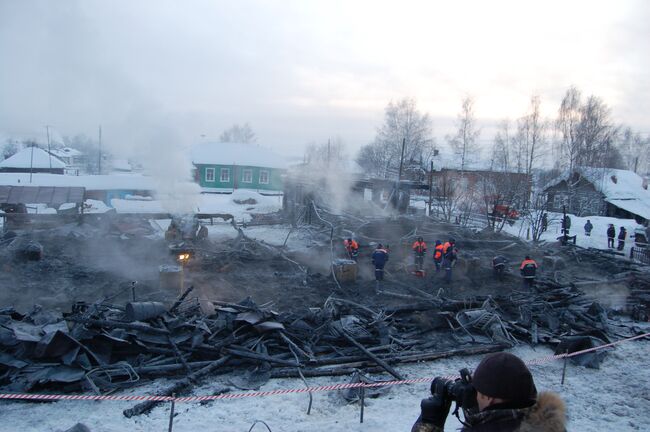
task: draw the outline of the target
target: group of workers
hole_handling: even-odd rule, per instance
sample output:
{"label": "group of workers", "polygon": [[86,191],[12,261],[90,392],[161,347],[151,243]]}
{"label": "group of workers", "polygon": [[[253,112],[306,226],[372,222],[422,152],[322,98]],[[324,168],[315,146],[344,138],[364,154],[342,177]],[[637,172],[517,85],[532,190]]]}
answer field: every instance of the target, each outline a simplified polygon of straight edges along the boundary
{"label": "group of workers", "polygon": [[[445,271],[445,281],[450,283],[452,276],[452,270],[457,259],[458,249],[457,251],[455,239],[452,236],[448,241],[444,243],[440,240],[436,240],[433,253],[433,261],[436,271],[438,273],[442,267]],[[411,247],[414,254],[414,258],[416,269],[416,271],[423,272],[424,268],[425,257],[427,250],[427,246],[422,237],[418,237]]]}
{"label": "group of workers", "polygon": [[[433,261],[436,272],[440,272],[442,267],[445,271],[445,281],[450,282],[452,278],[452,270],[457,259],[458,252],[455,240],[452,236],[446,243],[436,239],[433,254]],[[372,254],[372,260],[375,270],[375,279],[381,282],[384,278],[384,268],[389,259],[389,247],[379,243]],[[532,289],[535,280],[538,264],[529,256],[525,256],[519,267],[520,273],[523,279],[523,285],[525,289]],[[411,247],[414,257],[416,271],[423,272],[427,249],[427,245],[422,237],[418,237]],[[505,274],[507,258],[501,255],[493,257],[492,265],[495,278],[502,280]],[[351,238],[346,238],[343,243],[349,258],[358,263],[359,251],[359,244]]]}
{"label": "group of workers", "polygon": [[[450,238],[447,242],[443,243],[436,239],[433,256],[433,261],[436,271],[439,272],[441,268],[445,268],[445,279],[447,282],[451,281],[452,273],[452,269],[457,258],[457,251],[454,238]],[[378,282],[384,279],[384,268],[389,258],[389,248],[379,243],[373,252],[372,257],[372,262],[375,268],[375,277]],[[414,254],[416,267],[418,270],[423,271],[425,258],[427,250],[427,245],[422,237],[418,237],[411,247]],[[359,246],[357,242],[351,238],[347,238],[343,242],[348,258],[358,263],[359,251]]]}

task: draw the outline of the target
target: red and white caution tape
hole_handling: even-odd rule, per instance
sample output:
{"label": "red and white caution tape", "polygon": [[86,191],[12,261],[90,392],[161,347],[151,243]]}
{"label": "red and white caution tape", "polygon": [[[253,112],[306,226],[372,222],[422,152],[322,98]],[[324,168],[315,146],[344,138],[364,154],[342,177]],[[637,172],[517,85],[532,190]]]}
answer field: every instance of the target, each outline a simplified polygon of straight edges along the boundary
{"label": "red and white caution tape", "polygon": [[[0,399],[41,400],[100,400],[123,401],[156,401],[195,402],[215,400],[248,398],[290,394],[324,392],[344,389],[381,387],[407,384],[430,383],[435,378],[416,378],[414,379],[400,380],[371,383],[349,383],[310,387],[241,393],[229,393],[217,395],[180,397],[164,396],[113,395],[69,395],[47,394],[24,394],[18,393],[0,394]],[[619,340],[611,343],[567,354],[562,354],[547,356],[525,362],[528,365],[537,365],[561,359],[568,358],[611,347],[621,343],[648,337],[650,333],[646,333],[641,335]],[[447,376],[442,378],[453,380],[459,376]]]}

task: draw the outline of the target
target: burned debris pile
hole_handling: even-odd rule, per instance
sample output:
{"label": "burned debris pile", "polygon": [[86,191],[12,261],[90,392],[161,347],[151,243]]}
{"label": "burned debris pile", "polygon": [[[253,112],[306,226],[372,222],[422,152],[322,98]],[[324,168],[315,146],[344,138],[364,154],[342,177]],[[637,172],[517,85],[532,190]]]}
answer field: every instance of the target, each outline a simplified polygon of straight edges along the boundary
{"label": "burned debris pile", "polygon": [[175,376],[182,379],[163,391],[167,394],[188,392],[198,379],[207,374],[238,373],[231,381],[234,386],[246,389],[256,388],[273,377],[303,377],[352,374],[356,371],[384,372],[396,379],[404,378],[394,366],[402,363],[434,359],[448,356],[487,353],[520,343],[559,344],[565,336],[584,336],[605,344],[611,336],[628,336],[637,332],[632,322],[620,320],[598,304],[589,300],[576,288],[544,279],[534,293],[516,291],[507,296],[481,297],[463,301],[420,293],[417,302],[378,309],[331,296],[320,308],[305,309],[303,313],[277,313],[248,299],[239,303],[217,302],[206,304],[192,297],[191,287],[171,305],[155,302],[131,302],[123,306],[101,301],[94,303],[77,302],[70,312],[62,314],[36,307],[25,316],[12,309],[0,310],[0,362],[2,392],[90,391],[105,393],[136,385],[161,376]]}

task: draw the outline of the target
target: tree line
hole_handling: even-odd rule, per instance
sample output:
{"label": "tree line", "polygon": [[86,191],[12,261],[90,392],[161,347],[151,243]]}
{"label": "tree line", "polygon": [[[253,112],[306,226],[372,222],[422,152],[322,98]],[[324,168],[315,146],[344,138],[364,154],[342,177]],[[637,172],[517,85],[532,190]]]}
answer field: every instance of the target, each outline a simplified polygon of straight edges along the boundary
{"label": "tree line", "polygon": [[[542,99],[537,95],[531,96],[527,111],[513,121],[509,119],[501,120],[489,145],[481,148],[478,141],[481,131],[478,125],[473,97],[463,97],[456,121],[454,133],[445,137],[446,144],[455,162],[455,167],[461,171],[474,167],[481,161],[480,167],[498,171],[530,174],[539,169],[572,170],[577,167],[589,167],[626,169],[643,174],[650,172],[650,137],[643,138],[640,132],[634,131],[631,127],[614,123],[611,109],[602,98],[592,95],[585,97],[577,87],[570,87],[564,95],[554,118],[545,118],[541,111]],[[400,163],[426,170],[437,149],[437,144],[433,136],[433,122],[430,116],[418,109],[415,99],[406,98],[389,102],[385,109],[383,122],[378,128],[374,140],[361,148],[356,160],[369,176],[384,178],[397,178]],[[486,151],[489,155],[481,159],[481,153]]]}

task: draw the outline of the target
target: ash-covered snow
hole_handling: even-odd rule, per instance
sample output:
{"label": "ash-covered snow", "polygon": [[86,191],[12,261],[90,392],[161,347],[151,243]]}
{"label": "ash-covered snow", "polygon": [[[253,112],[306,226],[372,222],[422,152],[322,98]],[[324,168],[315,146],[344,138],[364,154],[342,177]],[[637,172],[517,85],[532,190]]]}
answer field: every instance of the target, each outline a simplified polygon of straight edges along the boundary
{"label": "ash-covered snow", "polygon": [[[311,431],[347,432],[352,431],[408,431],[418,415],[420,400],[429,395],[429,384],[393,386],[387,394],[376,399],[366,399],[364,423],[359,424],[359,404],[346,404],[336,392],[315,393],[311,416],[306,414],[309,397],[305,394],[296,394],[215,401],[205,405],[194,403],[177,403],[173,430],[177,432],[204,430],[235,431],[247,432],[255,420],[264,420],[274,432]],[[649,341],[642,340],[619,344],[605,359],[600,370],[588,369],[568,363],[565,386],[560,385],[563,361],[556,361],[530,367],[539,391],[553,391],[559,393],[566,403],[568,410],[568,430],[586,432],[607,430],[616,431],[650,431],[650,369],[648,365]],[[12,401],[1,402],[0,431],[63,431],[78,422],[84,423],[94,432],[166,430],[169,414],[169,404],[157,407],[150,414],[127,419],[122,415],[122,411],[133,406],[134,402],[100,401],[67,401],[51,403],[28,403]],[[429,362],[399,366],[399,370],[408,378],[444,376],[456,374],[461,367],[475,368],[482,356],[452,358]],[[550,349],[542,347],[520,346],[512,350],[526,361],[552,354]],[[271,380],[261,390],[300,388],[305,385],[298,379]],[[218,377],[193,390],[193,395],[207,395],[217,385],[227,385],[227,377]],[[324,377],[306,380],[310,386],[346,383],[347,377]],[[129,390],[127,394],[150,394],[167,384],[167,380],[160,380],[155,384]],[[461,425],[450,415],[445,430],[457,430]],[[267,430],[261,424],[253,430]]]}

